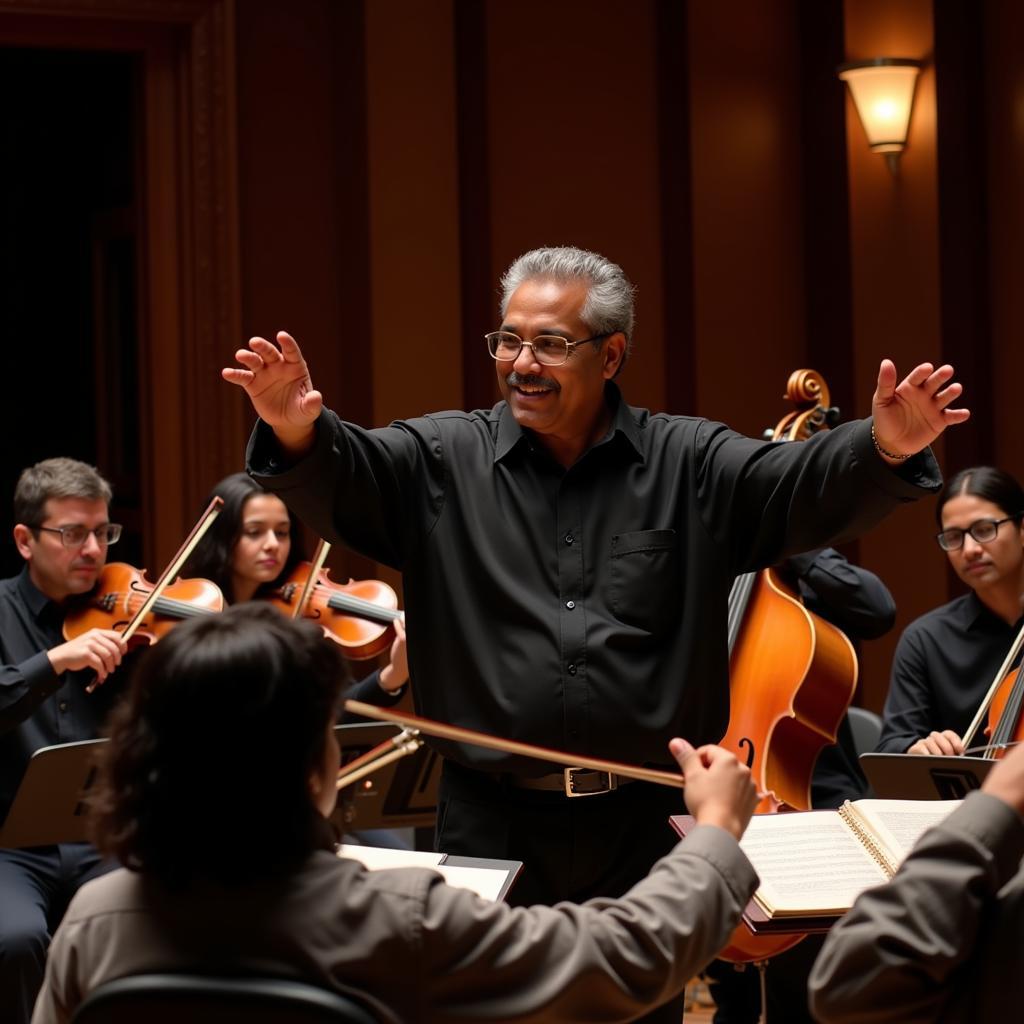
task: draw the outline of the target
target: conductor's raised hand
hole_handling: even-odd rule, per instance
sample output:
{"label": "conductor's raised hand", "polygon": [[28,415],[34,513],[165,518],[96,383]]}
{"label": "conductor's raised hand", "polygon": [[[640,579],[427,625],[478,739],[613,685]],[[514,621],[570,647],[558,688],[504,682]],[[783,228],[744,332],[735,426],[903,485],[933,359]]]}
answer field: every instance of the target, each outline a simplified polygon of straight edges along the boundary
{"label": "conductor's raised hand", "polygon": [[930,363],[919,364],[897,385],[897,372],[892,360],[883,359],[880,365],[876,390],[873,397],[872,411],[876,442],[882,456],[893,465],[902,460],[891,456],[909,456],[921,451],[935,440],[948,426],[965,422],[971,414],[967,408],[948,408],[963,392],[962,384],[952,380],[955,370],[948,364],[936,368]]}
{"label": "conductor's raised hand", "polygon": [[240,366],[223,368],[222,378],[245,389],[259,417],[271,427],[284,448],[292,452],[302,452],[312,444],[314,425],[322,409],[322,395],[313,387],[306,363],[294,338],[283,330],[276,335],[277,345],[261,337],[251,337],[248,347],[236,350],[235,357]]}
{"label": "conductor's raised hand", "polygon": [[679,764],[684,776],[684,793],[687,806],[698,823],[715,825],[729,831],[737,840],[741,837],[758,802],[758,794],[749,770],[732,753],[716,745],[708,745],[695,749],[685,740],[675,738],[668,743],[670,751]]}

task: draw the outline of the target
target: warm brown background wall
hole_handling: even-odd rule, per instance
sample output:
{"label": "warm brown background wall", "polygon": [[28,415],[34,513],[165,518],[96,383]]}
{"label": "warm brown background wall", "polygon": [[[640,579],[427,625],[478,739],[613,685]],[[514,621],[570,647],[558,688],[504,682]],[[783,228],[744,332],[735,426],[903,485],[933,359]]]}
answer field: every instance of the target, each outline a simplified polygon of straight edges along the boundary
{"label": "warm brown background wall", "polygon": [[[949,360],[960,370],[976,418],[936,450],[946,470],[991,461],[1022,474],[1024,431],[1013,402],[1024,364],[1021,348],[1024,137],[1024,10],[1012,0],[632,0],[160,0],[0,1],[0,44],[115,47],[138,56],[141,190],[139,351],[144,395],[169,382],[139,413],[144,456],[164,471],[141,470],[147,556],[153,565],[169,555],[196,504],[216,477],[238,467],[249,418],[243,401],[216,380],[216,369],[247,336],[287,328],[299,337],[330,404],[360,423],[375,424],[437,408],[490,404],[494,374],[479,337],[493,325],[497,277],[514,255],[536,244],[575,243],[618,259],[639,287],[637,349],[621,383],[633,404],[710,416],[756,435],[782,417],[785,380],[800,365],[823,371],[846,418],[867,413],[879,358],[890,355],[904,371],[920,359]],[[909,141],[897,178],[870,151],[834,70],[841,62],[882,55],[924,59]],[[932,503],[924,502],[895,516],[849,551],[886,580],[899,603],[899,627],[949,596],[951,581],[932,539]],[[896,632],[864,648],[864,704],[879,708]],[[183,138],[192,142],[169,164],[160,154]],[[366,564],[339,554],[338,571],[365,571]],[[176,118],[177,136],[156,130],[167,115]],[[195,256],[193,233],[209,243]]]}

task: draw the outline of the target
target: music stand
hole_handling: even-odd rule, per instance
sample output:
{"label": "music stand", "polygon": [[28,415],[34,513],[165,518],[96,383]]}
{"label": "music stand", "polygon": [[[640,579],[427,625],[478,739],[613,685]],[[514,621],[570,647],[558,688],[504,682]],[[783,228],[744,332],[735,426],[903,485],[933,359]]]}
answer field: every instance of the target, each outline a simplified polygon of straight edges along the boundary
{"label": "music stand", "polygon": [[[414,753],[385,765],[339,792],[338,807],[331,819],[345,831],[415,827],[433,827],[436,818],[437,796],[442,758],[428,747],[422,746]],[[401,733],[401,728],[391,724],[373,722],[335,726],[335,730],[342,753],[342,766]]]}
{"label": "music stand", "polygon": [[95,779],[94,753],[107,740],[95,739],[41,748],[33,753],[0,831],[0,847],[13,848],[87,841],[84,795]]}
{"label": "music stand", "polygon": [[885,799],[913,799],[936,800],[961,799],[974,790],[979,789],[987,774],[997,762],[991,759],[971,756],[916,755],[889,753],[867,753],[860,756],[859,761],[876,796]]}

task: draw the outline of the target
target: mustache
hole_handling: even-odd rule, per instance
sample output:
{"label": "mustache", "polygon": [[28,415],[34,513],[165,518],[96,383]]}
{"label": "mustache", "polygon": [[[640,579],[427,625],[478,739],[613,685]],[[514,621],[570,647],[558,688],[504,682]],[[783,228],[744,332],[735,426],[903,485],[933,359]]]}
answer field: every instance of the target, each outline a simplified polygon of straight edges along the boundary
{"label": "mustache", "polygon": [[560,390],[560,386],[555,380],[532,374],[526,375],[520,375],[514,371],[506,378],[506,383],[512,387],[528,386],[539,387],[544,387],[554,390]]}

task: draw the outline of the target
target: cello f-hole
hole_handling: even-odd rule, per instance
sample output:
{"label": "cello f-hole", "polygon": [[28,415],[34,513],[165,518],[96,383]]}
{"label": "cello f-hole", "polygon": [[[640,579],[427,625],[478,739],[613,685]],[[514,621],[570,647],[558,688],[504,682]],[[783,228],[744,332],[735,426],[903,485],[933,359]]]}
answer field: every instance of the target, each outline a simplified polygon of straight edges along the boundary
{"label": "cello f-hole", "polygon": [[748,737],[744,737],[739,740],[738,745],[741,749],[747,748],[746,763],[746,767],[752,768],[755,756],[755,745]]}

